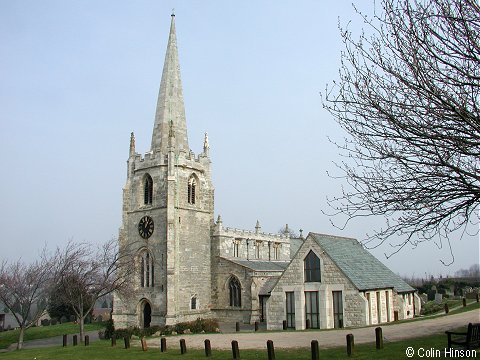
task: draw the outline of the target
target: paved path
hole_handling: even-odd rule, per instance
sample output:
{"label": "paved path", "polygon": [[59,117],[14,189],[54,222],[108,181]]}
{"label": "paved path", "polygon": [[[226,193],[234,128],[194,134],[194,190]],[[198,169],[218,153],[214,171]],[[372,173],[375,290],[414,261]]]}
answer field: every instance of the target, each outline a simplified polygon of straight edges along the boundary
{"label": "paved path", "polygon": [[[183,335],[167,337],[167,348],[179,349],[179,340],[184,337],[188,348],[204,349],[204,340],[208,338],[213,349],[231,349],[231,340],[237,340],[241,349],[265,349],[267,340],[273,340],[276,348],[285,348],[310,347],[311,340],[318,340],[320,348],[343,346],[345,342],[345,336],[350,333],[354,334],[355,344],[375,342],[375,326],[363,328],[339,330],[313,331],[261,332],[257,333],[247,332],[220,334],[207,334]],[[468,312],[424,320],[400,323],[401,324],[382,325],[384,340],[386,342],[420,337],[437,333],[442,333],[447,330],[460,327],[470,322],[480,322],[480,308]],[[158,338],[148,340],[149,347],[158,347],[160,342]]]}
{"label": "paved path", "polygon": [[[23,349],[40,348],[44,347],[59,346],[63,346],[63,336],[58,336],[54,337],[34,340],[25,341],[23,345]],[[94,331],[87,332],[84,334],[89,336],[90,342],[93,341],[98,340],[98,330]],[[71,346],[73,342],[73,334],[69,334],[67,340],[67,346]],[[10,345],[6,351],[16,350],[17,343],[13,343],[15,344]],[[79,343],[80,345],[80,340]]]}

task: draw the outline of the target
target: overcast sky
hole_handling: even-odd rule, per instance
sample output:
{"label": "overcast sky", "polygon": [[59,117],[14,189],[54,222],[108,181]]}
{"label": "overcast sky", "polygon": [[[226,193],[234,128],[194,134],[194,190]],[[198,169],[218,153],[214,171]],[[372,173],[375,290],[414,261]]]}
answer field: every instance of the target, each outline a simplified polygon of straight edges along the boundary
{"label": "overcast sky", "polygon": [[[45,244],[52,249],[71,240],[98,243],[116,236],[121,222],[122,188],[125,182],[130,132],[135,131],[137,152],[143,153],[149,150],[157,98],[172,11],[175,7],[177,36],[190,146],[195,153],[201,152],[204,132],[208,130],[215,192],[215,217],[220,213],[225,226],[252,229],[258,219],[264,232],[276,232],[287,223],[293,229],[353,237],[362,240],[382,219],[372,219],[353,223],[343,230],[336,229],[322,210],[328,211],[327,198],[340,194],[342,183],[328,176],[327,172],[338,173],[333,163],[341,160],[337,150],[327,138],[342,139],[344,133],[322,108],[320,94],[338,75],[341,45],[337,23],[353,20],[349,28],[359,32],[360,22],[349,1],[166,1],[2,0],[0,4],[0,151],[2,158],[0,177],[0,222],[1,258],[33,260]],[[384,257],[394,249],[387,243],[371,251],[397,274],[420,276],[446,274],[479,262],[479,239],[473,228],[461,238],[457,234],[451,240],[456,263],[446,269],[439,260],[451,261],[448,245],[423,244],[415,249],[409,247],[389,259]],[[363,9],[371,11],[372,1],[362,1]]]}

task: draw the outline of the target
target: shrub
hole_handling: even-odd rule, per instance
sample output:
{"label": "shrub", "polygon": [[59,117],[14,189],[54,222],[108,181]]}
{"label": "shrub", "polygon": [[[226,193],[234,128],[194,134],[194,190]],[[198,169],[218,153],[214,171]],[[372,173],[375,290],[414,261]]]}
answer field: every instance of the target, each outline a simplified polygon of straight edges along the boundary
{"label": "shrub", "polygon": [[56,325],[58,322],[59,321],[55,318],[52,318],[51,321],[51,325]]}

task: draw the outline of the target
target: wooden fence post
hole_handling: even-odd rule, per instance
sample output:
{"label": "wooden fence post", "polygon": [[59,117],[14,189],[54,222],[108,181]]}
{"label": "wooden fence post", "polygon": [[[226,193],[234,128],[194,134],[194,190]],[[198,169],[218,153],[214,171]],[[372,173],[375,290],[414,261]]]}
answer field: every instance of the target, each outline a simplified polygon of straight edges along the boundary
{"label": "wooden fence post", "polygon": [[73,346],[77,346],[78,342],[78,337],[77,335],[73,335]]}
{"label": "wooden fence post", "polygon": [[238,360],[240,359],[240,355],[239,351],[238,342],[235,340],[233,340],[231,344],[232,344],[232,352],[233,360]]}
{"label": "wooden fence post", "polygon": [[186,339],[180,339],[180,350],[182,355],[186,353],[187,351],[185,340]]}
{"label": "wooden fence post", "polygon": [[258,321],[255,321],[254,324],[254,328],[255,332],[257,332],[259,328],[259,324]]}
{"label": "wooden fence post", "polygon": [[267,342],[267,346],[268,360],[275,360],[275,358],[274,345],[272,340],[268,340]]}
{"label": "wooden fence post", "polygon": [[147,351],[148,350],[147,343],[144,337],[141,338],[141,343],[142,349],[143,351]]}
{"label": "wooden fence post", "polygon": [[447,303],[445,303],[444,309],[446,314],[450,313],[449,312],[449,308]]}
{"label": "wooden fence post", "polygon": [[463,307],[466,307],[467,305],[465,296],[462,300],[463,302]]}
{"label": "wooden fence post", "polygon": [[116,337],[114,333],[111,338],[111,346],[114,347],[116,346]]}
{"label": "wooden fence post", "polygon": [[161,337],[161,344],[160,348],[161,352],[166,352],[167,350],[166,338],[165,337]]}
{"label": "wooden fence post", "polygon": [[67,345],[67,334],[64,334],[63,337],[63,347],[66,347]]}
{"label": "wooden fence post", "polygon": [[314,360],[319,360],[319,348],[318,341],[316,340],[312,340],[311,343],[311,359]]}
{"label": "wooden fence post", "polygon": [[125,349],[129,349],[130,347],[130,339],[127,335],[125,338],[124,336],[124,343]]}
{"label": "wooden fence post", "polygon": [[285,320],[283,320],[283,325],[282,323],[283,327],[283,330],[287,330],[287,321]]}
{"label": "wooden fence post", "polygon": [[205,339],[204,343],[205,345],[205,356],[207,357],[211,357],[211,344],[209,339]]}
{"label": "wooden fence post", "polygon": [[376,349],[383,349],[383,332],[381,327],[377,327],[376,329],[375,327],[376,345]]}
{"label": "wooden fence post", "polygon": [[354,351],[354,338],[353,334],[348,334],[347,336],[346,334],[347,348],[347,354],[349,357],[353,355]]}
{"label": "wooden fence post", "polygon": [[85,335],[84,342],[85,346],[89,346],[89,335]]}

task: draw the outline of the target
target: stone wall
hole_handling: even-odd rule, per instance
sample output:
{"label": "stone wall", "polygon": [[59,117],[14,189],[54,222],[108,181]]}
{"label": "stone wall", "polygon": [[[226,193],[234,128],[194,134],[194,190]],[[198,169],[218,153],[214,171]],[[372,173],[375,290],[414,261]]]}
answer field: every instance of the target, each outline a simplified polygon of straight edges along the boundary
{"label": "stone wall", "polygon": [[[281,329],[283,320],[286,320],[286,310],[285,306],[286,292],[294,292],[295,302],[295,329],[305,329],[305,291],[319,291],[319,306],[320,328],[334,328],[333,303],[332,291],[342,291],[344,326],[360,326],[365,325],[365,301],[353,285],[333,262],[311,238],[307,237],[294,258],[279,280],[272,292],[267,304],[268,329],[275,330]],[[304,282],[304,260],[309,251],[313,251],[320,259],[321,273],[321,282]]]}

